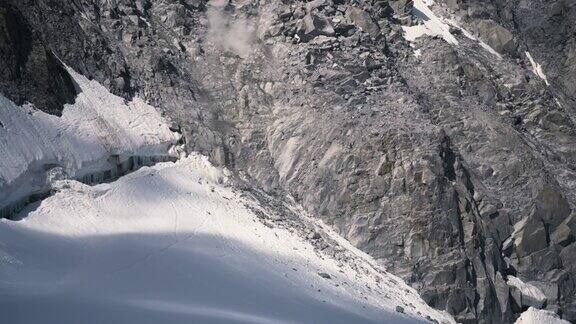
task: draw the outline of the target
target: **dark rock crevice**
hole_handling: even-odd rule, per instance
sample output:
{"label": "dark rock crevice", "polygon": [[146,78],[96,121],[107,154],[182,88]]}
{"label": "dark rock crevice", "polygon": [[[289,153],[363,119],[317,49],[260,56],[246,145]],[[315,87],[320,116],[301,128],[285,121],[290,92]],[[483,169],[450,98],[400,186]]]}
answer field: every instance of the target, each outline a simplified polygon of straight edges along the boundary
{"label": "dark rock crevice", "polygon": [[9,77],[0,81],[0,92],[19,105],[29,102],[33,103],[40,109],[51,114],[60,115],[64,105],[74,103],[77,93],[70,77],[59,60],[55,57],[50,49],[43,45],[41,41],[26,19],[19,10],[4,2],[0,7],[0,70]]}

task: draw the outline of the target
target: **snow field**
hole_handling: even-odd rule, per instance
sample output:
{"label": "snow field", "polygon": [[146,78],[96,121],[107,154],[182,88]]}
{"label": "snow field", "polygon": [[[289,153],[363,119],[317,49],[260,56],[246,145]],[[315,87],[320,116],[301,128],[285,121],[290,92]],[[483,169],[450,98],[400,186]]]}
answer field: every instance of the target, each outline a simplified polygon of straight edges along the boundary
{"label": "snow field", "polygon": [[[4,318],[13,323],[26,323],[41,319],[61,323],[156,323],[163,321],[174,323],[226,323],[235,322],[258,323],[412,323],[425,322],[428,315],[442,323],[454,323],[450,316],[428,307],[413,290],[396,277],[376,269],[370,259],[331,232],[326,234],[342,243],[340,249],[349,251],[350,262],[342,262],[317,249],[297,231],[264,221],[253,210],[264,208],[229,184],[226,171],[212,167],[204,157],[192,155],[182,161],[143,168],[112,183],[90,187],[74,181],[59,182],[60,192],[42,202],[38,208],[20,222],[0,221],[0,302]],[[403,307],[403,313],[396,311],[397,306]]]}

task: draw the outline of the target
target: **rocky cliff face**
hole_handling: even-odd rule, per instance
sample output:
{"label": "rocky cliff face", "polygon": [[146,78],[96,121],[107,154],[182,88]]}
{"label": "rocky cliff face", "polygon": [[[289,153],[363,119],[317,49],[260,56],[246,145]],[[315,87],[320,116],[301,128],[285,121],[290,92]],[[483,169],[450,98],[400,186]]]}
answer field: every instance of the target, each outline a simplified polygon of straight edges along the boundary
{"label": "rocky cliff face", "polygon": [[576,321],[575,279],[576,271],[576,219],[572,211],[576,202],[576,136],[574,122],[576,99],[576,3],[572,1],[491,0],[395,1],[342,0],[280,1],[123,0],[25,1],[5,0],[0,6],[0,66],[0,92],[16,102],[30,101],[44,111],[58,114],[63,103],[72,101],[77,91],[61,67],[60,60],[128,99],[136,93],[177,121],[186,138],[188,148],[210,156],[214,163],[230,167],[247,186],[258,186],[282,199],[286,193],[416,288],[431,306],[449,311],[458,321],[490,323],[511,322],[529,306],[551,309],[570,321]]}

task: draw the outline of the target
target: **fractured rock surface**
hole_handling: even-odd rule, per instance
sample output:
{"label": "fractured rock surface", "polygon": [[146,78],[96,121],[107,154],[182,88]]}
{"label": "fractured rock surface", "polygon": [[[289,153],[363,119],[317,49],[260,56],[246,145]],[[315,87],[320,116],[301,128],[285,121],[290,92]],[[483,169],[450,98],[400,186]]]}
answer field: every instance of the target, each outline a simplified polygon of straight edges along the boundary
{"label": "fractured rock surface", "polygon": [[[575,277],[576,255],[574,205],[576,201],[576,136],[573,118],[576,101],[575,5],[570,1],[478,1],[474,0],[416,1],[317,0],[313,1],[203,1],[145,0],[21,1],[9,0],[0,7],[0,28],[9,32],[0,33],[0,55],[17,63],[0,63],[0,69],[12,71],[0,79],[0,91],[14,102],[29,101],[47,112],[58,114],[57,106],[75,96],[64,75],[44,71],[58,69],[57,58],[127,99],[137,94],[178,122],[189,149],[208,155],[214,163],[227,166],[248,186],[257,186],[281,199],[287,194],[414,287],[431,306],[451,312],[459,322],[511,323],[528,307],[547,308],[569,321],[576,321]],[[427,26],[419,36],[408,42],[403,27]],[[538,299],[510,283],[511,276],[538,292]],[[15,46],[13,39],[17,33],[29,35],[27,44]],[[18,24],[5,20],[18,16]],[[33,77],[38,83],[23,82]]]}

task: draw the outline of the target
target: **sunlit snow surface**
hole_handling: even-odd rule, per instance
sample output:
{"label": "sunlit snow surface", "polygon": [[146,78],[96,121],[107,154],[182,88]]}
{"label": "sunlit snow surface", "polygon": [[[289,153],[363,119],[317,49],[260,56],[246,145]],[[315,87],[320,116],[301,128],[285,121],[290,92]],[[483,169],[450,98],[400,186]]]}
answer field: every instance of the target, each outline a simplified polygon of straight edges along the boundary
{"label": "sunlit snow surface", "polygon": [[526,51],[525,53],[530,62],[532,67],[533,73],[543,80],[546,84],[546,85],[550,85],[546,75],[543,70],[542,66],[535,61],[530,53]]}
{"label": "sunlit snow surface", "polygon": [[411,42],[424,35],[436,36],[440,36],[447,42],[454,45],[458,45],[458,41],[450,32],[450,26],[442,19],[433,13],[429,6],[434,4],[434,0],[414,0],[414,14],[423,20],[423,24],[411,26],[404,26],[405,38]]}
{"label": "sunlit snow surface", "polygon": [[[277,226],[265,225],[252,210],[261,207],[228,184],[226,172],[211,166],[204,157],[193,155],[176,163],[163,163],[151,168],[146,167],[114,182],[91,187],[72,181],[60,183],[61,190],[19,222],[0,220],[0,307],[4,323],[369,323],[417,323],[428,315],[442,322],[453,322],[448,316],[428,307],[413,290],[392,275],[375,271],[366,256],[350,248],[351,261],[340,264],[325,253],[315,251],[312,245],[294,231]],[[395,311],[398,305],[404,307],[406,315]],[[331,279],[322,278],[318,273],[328,273]]]}
{"label": "sunlit snow surface", "polygon": [[560,319],[557,315],[552,312],[544,310],[540,310],[530,307],[527,311],[523,312],[515,323],[516,324],[569,324],[569,322],[565,320]]}

